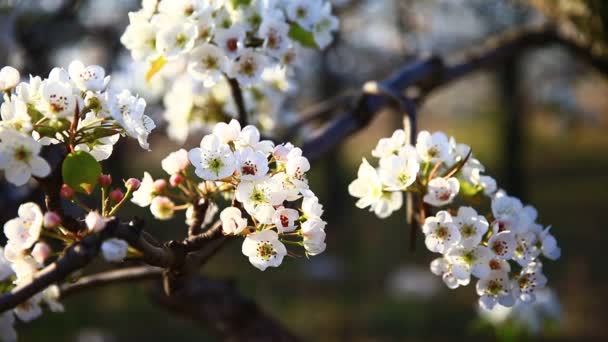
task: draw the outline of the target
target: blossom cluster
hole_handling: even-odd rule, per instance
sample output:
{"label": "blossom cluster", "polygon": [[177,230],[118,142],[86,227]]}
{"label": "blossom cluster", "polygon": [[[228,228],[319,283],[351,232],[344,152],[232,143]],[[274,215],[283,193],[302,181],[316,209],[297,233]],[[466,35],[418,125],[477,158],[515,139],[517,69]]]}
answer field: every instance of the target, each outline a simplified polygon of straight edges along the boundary
{"label": "blossom cluster", "polygon": [[[207,226],[219,211],[223,234],[244,237],[242,252],[248,257],[251,264],[261,270],[279,266],[288,252],[285,245],[302,246],[307,255],[316,255],[325,251],[326,223],[322,218],[323,207],[308,186],[306,175],[310,168],[309,162],[302,154],[302,150],[289,143],[277,145],[267,140],[261,140],[259,130],[253,126],[241,127],[238,121],[233,120],[229,123],[218,123],[211,134],[204,136],[199,147],[187,151],[183,149],[172,153],[162,161],[162,167],[170,177],[168,182],[164,179],[154,179],[146,172],[139,188],[133,195],[133,202],[143,207],[149,206],[152,213],[157,219],[171,219],[177,210],[185,209],[187,224],[191,225],[195,220],[196,209],[191,198],[200,198],[198,205],[206,205],[205,217],[199,219],[202,226]],[[225,202],[229,203],[220,212],[219,207]]]}
{"label": "blossom cluster", "polygon": [[[163,99],[165,108],[163,117],[167,123],[167,131],[169,138],[183,144],[189,136],[195,132],[208,131],[218,122],[227,121],[238,116],[238,111],[227,80],[221,77],[212,88],[206,88],[203,83],[187,74],[183,74],[175,78],[171,83]],[[276,129],[278,117],[286,114],[285,108],[286,96],[295,89],[295,82],[288,76],[285,68],[278,67],[266,68],[262,73],[260,82],[255,86],[242,89],[245,110],[248,114],[249,121],[266,133]]]}
{"label": "blossom cluster", "polygon": [[61,68],[54,68],[46,79],[31,75],[28,82],[20,82],[20,74],[16,69],[6,66],[0,72],[0,90],[4,91],[4,100],[1,106],[0,137],[0,169],[5,171],[5,176],[8,181],[16,185],[24,185],[32,176],[45,177],[50,173],[50,165],[39,155],[42,145],[65,144],[77,151],[82,150],[92,155],[97,161],[106,159],[111,155],[113,147],[121,135],[136,138],[142,148],[148,149],[148,136],[155,127],[154,122],[144,114],[146,103],[143,99],[133,95],[127,89],[120,92],[106,89],[110,78],[102,67],[94,65],[86,66],[76,60],[69,65],[68,70]]}
{"label": "blossom cluster", "polygon": [[[7,244],[4,248],[0,247],[0,284],[4,290],[31,283],[39,269],[43,267],[45,262],[50,255],[51,249],[49,245],[39,240],[44,226],[48,227],[53,219],[51,214],[44,215],[39,207],[34,203],[29,202],[21,205],[18,210],[18,217],[7,221],[4,226],[4,233],[8,239]],[[41,304],[45,304],[52,312],[63,312],[64,308],[58,301],[59,295],[59,289],[55,284],[38,293],[13,309],[0,314],[0,339],[10,341],[16,340],[16,333],[13,327],[16,315],[22,322],[29,322],[39,317],[42,313]]]}
{"label": "blossom cluster", "polygon": [[[544,287],[547,281],[542,272],[541,256],[551,260],[558,259],[561,252],[551,231],[537,223],[537,213],[535,209],[497,189],[496,181],[483,173],[485,168],[473,155],[469,146],[458,143],[441,132],[431,133],[423,131],[418,134],[415,146],[409,144],[404,130],[397,130],[391,137],[381,139],[371,154],[379,159],[379,168],[374,168],[364,159],[358,171],[358,178],[349,185],[349,193],[358,199],[357,206],[361,208],[369,207],[379,218],[385,218],[403,205],[403,192],[410,192],[421,197],[421,209],[419,213],[426,246],[429,250],[442,255],[431,263],[431,272],[442,277],[446,285],[452,289],[470,284],[471,276],[478,278],[476,285],[480,307],[492,309],[496,303],[509,307],[519,301],[527,303],[535,301],[535,291]],[[481,215],[472,207],[453,204],[459,195],[465,201],[483,197],[490,201],[487,215]],[[437,212],[429,216],[434,207]]]}
{"label": "blossom cluster", "polygon": [[338,19],[331,14],[331,2],[323,0],[243,0],[236,1],[221,0],[144,0],[139,11],[129,13],[130,23],[120,40],[130,51],[134,59],[153,61],[153,68],[160,68],[168,61],[183,59],[187,60],[189,73],[203,82],[205,87],[213,87],[224,74],[238,81],[240,85],[248,87],[257,84],[265,69],[280,66],[287,66],[293,62],[297,48],[315,47],[324,48],[332,41],[332,32],[338,28]]}

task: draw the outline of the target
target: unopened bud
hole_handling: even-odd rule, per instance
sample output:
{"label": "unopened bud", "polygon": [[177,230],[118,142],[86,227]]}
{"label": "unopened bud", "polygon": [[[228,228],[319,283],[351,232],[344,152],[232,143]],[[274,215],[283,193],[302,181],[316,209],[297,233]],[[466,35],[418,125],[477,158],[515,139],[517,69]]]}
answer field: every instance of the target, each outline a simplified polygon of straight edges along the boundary
{"label": "unopened bud", "polygon": [[128,190],[135,191],[140,188],[141,182],[137,179],[133,178],[129,178],[125,183],[125,185]]}
{"label": "unopened bud", "polygon": [[106,219],[100,215],[97,211],[92,211],[87,214],[87,215],[85,219],[85,222],[90,232],[98,232],[104,229],[106,224]]}
{"label": "unopened bud", "polygon": [[182,176],[179,174],[175,174],[170,177],[170,181],[169,181],[172,187],[175,187],[180,184],[183,180],[183,176]]}
{"label": "unopened bud", "polygon": [[124,194],[122,190],[118,188],[116,188],[110,192],[109,196],[112,201],[116,203],[120,202],[124,198]]}
{"label": "unopened bud", "polygon": [[43,225],[47,228],[54,228],[58,226],[61,222],[61,218],[60,217],[57,213],[51,211],[44,213]]}
{"label": "unopened bud", "polygon": [[112,180],[111,175],[108,174],[106,175],[103,174],[99,176],[98,181],[99,185],[104,186],[109,186],[112,182]]}
{"label": "unopened bud", "polygon": [[167,186],[167,184],[166,180],[162,179],[157,179],[159,180],[155,180],[153,184],[154,186],[154,190],[159,193],[163,191]]}
{"label": "unopened bud", "polygon": [[48,244],[47,244],[43,242],[39,242],[37,243],[36,243],[32,250],[31,254],[35,261],[39,263],[39,264],[43,264],[44,262],[49,256],[51,252],[51,249]]}
{"label": "unopened bud", "polygon": [[74,194],[74,190],[69,186],[67,184],[63,184],[61,187],[60,192],[60,196],[64,198],[69,199],[73,198]]}

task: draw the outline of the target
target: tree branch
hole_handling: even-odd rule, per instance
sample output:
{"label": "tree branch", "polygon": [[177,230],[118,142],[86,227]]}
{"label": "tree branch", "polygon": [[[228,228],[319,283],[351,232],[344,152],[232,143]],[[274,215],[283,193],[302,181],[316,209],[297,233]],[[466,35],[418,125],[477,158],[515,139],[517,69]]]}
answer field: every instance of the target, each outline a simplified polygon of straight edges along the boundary
{"label": "tree branch", "polygon": [[248,123],[248,116],[241,88],[237,80],[227,76],[233,98],[235,102],[238,112],[238,120],[241,126],[241,127],[245,127]]}
{"label": "tree branch", "polygon": [[206,325],[210,330],[226,341],[298,341],[299,339],[291,334],[279,323],[264,312],[252,301],[241,296],[232,282],[212,280],[199,276],[187,278],[179,289],[170,296],[166,296],[160,289],[153,292],[152,297],[160,304],[166,308],[182,316]]}
{"label": "tree branch", "polygon": [[104,272],[82,277],[73,283],[63,284],[60,288],[60,293],[61,299],[77,293],[87,290],[108,285],[145,280],[160,279],[163,270],[160,268],[148,266],[139,266],[137,267],[130,267]]}
{"label": "tree branch", "polygon": [[[414,99],[418,103],[429,93],[433,90],[481,69],[491,67],[495,67],[529,49],[555,44],[562,46],[580,57],[603,74],[608,75],[608,60],[593,52],[590,45],[572,38],[561,32],[552,25],[545,25],[540,27],[526,28],[509,32],[499,37],[490,39],[480,47],[473,48],[462,53],[446,57],[435,55],[423,57],[404,66],[388,78],[378,83],[385,89],[389,89],[394,93],[402,93],[407,89],[411,87],[417,88],[420,95]],[[354,110],[342,114],[327,124],[312,137],[304,142],[303,147],[304,155],[312,160],[316,159],[345,140],[350,135],[365,127],[377,113],[389,103],[390,99],[381,94],[371,94],[363,91],[359,98],[358,104]]]}

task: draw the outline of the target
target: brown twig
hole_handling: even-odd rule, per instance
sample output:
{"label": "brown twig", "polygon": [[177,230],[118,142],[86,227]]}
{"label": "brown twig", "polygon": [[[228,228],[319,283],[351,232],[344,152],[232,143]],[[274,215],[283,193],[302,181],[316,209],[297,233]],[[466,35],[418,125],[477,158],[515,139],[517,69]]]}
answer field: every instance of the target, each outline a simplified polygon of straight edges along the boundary
{"label": "brown twig", "polygon": [[82,291],[88,290],[107,285],[154,279],[159,279],[163,270],[160,268],[148,266],[139,266],[137,267],[130,267],[94,274],[80,278],[76,282],[64,284],[60,287],[60,294],[61,298],[64,298]]}
{"label": "brown twig", "polygon": [[242,128],[248,124],[248,116],[241,88],[237,80],[226,76],[228,80],[233,98],[235,102],[237,108],[238,114],[238,120]]}

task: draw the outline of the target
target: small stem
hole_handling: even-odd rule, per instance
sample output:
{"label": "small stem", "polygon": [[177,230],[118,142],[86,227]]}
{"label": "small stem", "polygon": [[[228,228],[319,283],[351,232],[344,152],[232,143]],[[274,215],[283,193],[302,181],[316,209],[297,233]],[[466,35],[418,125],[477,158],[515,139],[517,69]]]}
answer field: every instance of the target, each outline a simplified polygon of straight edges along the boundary
{"label": "small stem", "polygon": [[129,198],[132,194],[133,192],[132,188],[128,188],[126,193],[120,202],[114,206],[108,214],[107,216],[110,217],[114,215],[120,208]]}
{"label": "small stem", "polygon": [[102,186],[101,189],[102,198],[101,196],[102,211],[102,216],[106,217],[107,205],[107,193],[106,186]]}

